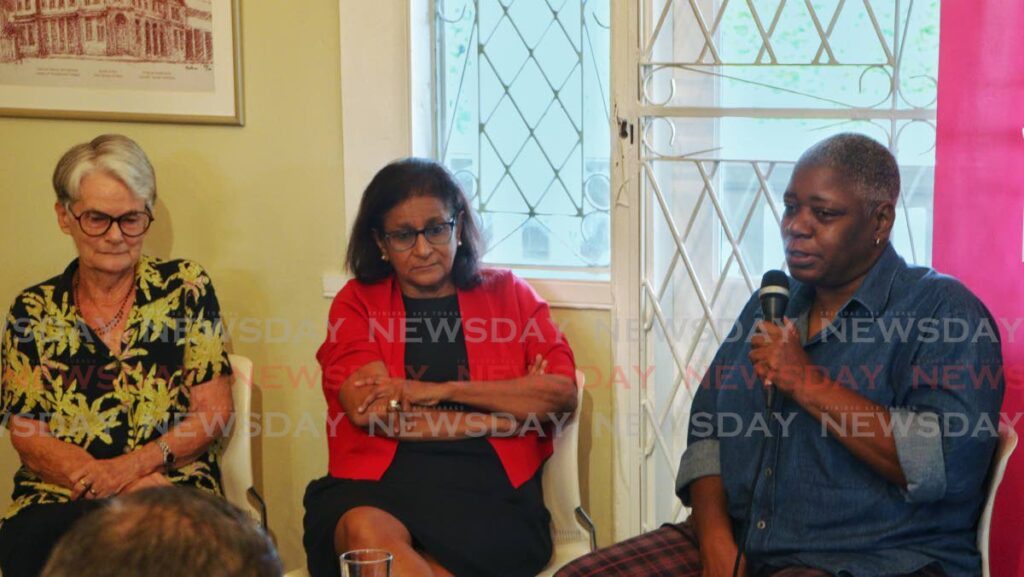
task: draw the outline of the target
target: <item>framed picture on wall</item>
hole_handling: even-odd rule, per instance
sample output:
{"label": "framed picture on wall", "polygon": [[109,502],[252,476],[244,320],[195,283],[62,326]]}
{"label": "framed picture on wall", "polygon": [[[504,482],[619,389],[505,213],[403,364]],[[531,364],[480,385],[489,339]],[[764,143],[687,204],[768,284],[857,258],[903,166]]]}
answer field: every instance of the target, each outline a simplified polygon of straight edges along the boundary
{"label": "framed picture on wall", "polygon": [[0,0],[0,116],[244,125],[239,0]]}

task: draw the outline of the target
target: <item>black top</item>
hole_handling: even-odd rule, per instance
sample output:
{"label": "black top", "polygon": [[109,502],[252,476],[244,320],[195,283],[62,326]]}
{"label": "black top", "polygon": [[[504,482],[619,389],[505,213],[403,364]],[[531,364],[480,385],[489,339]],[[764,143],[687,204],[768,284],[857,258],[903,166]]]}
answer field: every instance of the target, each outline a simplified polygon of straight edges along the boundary
{"label": "black top", "polygon": [[[436,383],[470,379],[469,364],[457,295],[435,298],[413,298],[402,295],[406,313],[405,373],[407,379]],[[448,410],[468,410],[467,406],[456,403],[440,403],[437,408]]]}
{"label": "black top", "polygon": [[406,312],[406,323],[405,372],[408,379],[429,382],[442,382],[469,379],[469,365],[457,295],[434,298],[413,298],[402,296]]}

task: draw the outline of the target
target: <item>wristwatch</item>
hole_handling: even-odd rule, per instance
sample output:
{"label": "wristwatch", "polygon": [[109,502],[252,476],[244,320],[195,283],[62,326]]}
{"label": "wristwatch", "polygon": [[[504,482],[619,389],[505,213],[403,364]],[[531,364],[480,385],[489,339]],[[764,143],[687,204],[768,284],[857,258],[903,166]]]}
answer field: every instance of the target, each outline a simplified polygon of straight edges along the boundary
{"label": "wristwatch", "polygon": [[163,455],[163,462],[166,470],[173,469],[176,457],[165,441],[161,438],[156,440],[156,443],[160,449]]}

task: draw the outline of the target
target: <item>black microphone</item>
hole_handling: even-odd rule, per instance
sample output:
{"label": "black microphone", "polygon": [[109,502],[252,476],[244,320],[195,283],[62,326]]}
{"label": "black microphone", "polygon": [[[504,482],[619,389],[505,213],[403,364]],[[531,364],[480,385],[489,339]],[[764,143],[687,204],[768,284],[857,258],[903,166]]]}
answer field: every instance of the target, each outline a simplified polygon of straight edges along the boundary
{"label": "black microphone", "polygon": [[[779,270],[770,270],[763,275],[761,286],[758,295],[761,305],[765,322],[781,325],[790,297],[789,280],[786,274]],[[771,409],[775,389],[770,381],[765,381],[765,392],[767,407]]]}
{"label": "black microphone", "polygon": [[765,321],[781,325],[785,310],[788,305],[790,295],[789,286],[789,280],[786,274],[779,270],[770,270],[763,275],[761,286],[758,295],[760,300]]}

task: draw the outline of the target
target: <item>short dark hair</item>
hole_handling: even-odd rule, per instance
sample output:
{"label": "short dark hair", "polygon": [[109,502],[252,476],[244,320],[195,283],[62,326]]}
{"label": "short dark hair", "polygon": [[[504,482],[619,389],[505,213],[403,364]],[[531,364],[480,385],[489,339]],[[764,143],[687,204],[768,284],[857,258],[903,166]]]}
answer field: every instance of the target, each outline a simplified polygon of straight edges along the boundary
{"label": "short dark hair", "polygon": [[865,135],[856,133],[840,133],[820,141],[802,154],[793,171],[809,167],[825,167],[833,170],[845,186],[865,200],[866,207],[869,212],[884,202],[897,203],[900,191],[900,175],[897,161],[888,148],[879,142]]}
{"label": "short dark hair", "polygon": [[79,520],[58,543],[45,567],[42,577],[146,577],[157,574],[167,577],[190,577],[196,575],[212,577],[281,577],[281,562],[272,543],[262,529],[250,518],[223,499],[191,488],[160,487],[142,490],[114,500]]}
{"label": "short dark hair", "polygon": [[349,239],[346,261],[348,270],[362,283],[375,283],[393,274],[392,264],[382,259],[382,254],[375,240],[374,231],[382,232],[384,218],[388,211],[411,197],[423,195],[440,199],[451,212],[452,216],[462,214],[460,244],[457,249],[451,274],[453,283],[459,289],[471,289],[481,283],[481,260],[484,249],[482,240],[471,205],[461,188],[447,169],[436,161],[420,158],[406,158],[392,162],[377,172],[364,192]]}

